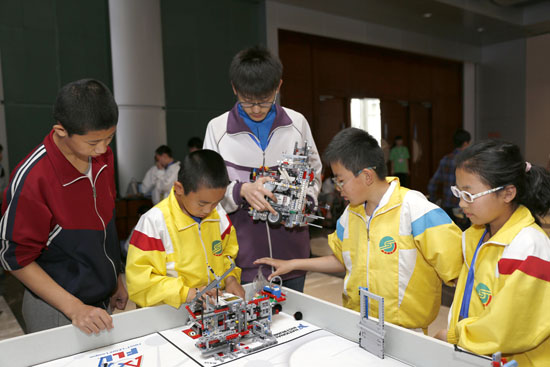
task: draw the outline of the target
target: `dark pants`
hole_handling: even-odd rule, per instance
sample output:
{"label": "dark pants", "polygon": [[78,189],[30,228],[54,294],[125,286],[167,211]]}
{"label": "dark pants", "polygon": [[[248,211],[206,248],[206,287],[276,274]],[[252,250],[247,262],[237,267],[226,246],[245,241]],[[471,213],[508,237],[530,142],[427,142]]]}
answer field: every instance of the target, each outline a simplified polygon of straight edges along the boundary
{"label": "dark pants", "polygon": [[299,292],[303,292],[305,281],[305,275],[303,276],[283,281],[283,286],[297,291]]}
{"label": "dark pants", "polygon": [[23,299],[22,312],[26,327],[25,333],[31,333],[44,330],[66,325],[70,325],[72,322],[62,313],[41,299],[35,296],[25,289]]}

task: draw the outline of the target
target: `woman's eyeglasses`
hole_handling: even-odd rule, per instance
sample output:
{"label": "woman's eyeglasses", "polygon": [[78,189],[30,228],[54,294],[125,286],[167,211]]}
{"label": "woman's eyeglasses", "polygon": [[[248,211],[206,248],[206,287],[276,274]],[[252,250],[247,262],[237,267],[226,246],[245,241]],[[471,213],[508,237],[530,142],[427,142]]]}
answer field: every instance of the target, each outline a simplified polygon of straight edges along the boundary
{"label": "woman's eyeglasses", "polygon": [[465,202],[469,203],[473,203],[475,199],[483,196],[500,190],[504,188],[504,186],[500,186],[492,189],[487,190],[483,192],[475,194],[472,194],[466,191],[462,191],[457,188],[457,186],[451,186],[450,189],[454,196],[458,198],[462,198]]}

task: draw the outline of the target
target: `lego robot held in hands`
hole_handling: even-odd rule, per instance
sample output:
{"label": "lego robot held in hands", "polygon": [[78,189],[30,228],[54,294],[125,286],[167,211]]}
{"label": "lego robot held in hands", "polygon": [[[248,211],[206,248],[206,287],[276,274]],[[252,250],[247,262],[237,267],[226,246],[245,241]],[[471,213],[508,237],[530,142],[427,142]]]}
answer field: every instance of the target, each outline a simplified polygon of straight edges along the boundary
{"label": "lego robot held in hands", "polygon": [[267,211],[260,211],[250,207],[249,213],[253,220],[260,220],[269,222],[271,224],[276,225],[280,223],[289,228],[310,225],[320,227],[320,226],[310,223],[317,219],[325,219],[322,217],[314,214],[317,209],[316,205],[313,201],[309,201],[307,197],[307,189],[314,184],[314,180],[315,176],[313,168],[309,165],[310,148],[305,141],[303,148],[298,146],[297,141],[292,154],[284,154],[282,160],[278,161],[279,165],[277,171],[269,171],[266,167],[262,167],[258,170],[254,169],[251,174],[252,183],[261,177],[270,177],[274,180],[265,183],[264,187],[272,192],[276,198],[276,202],[266,196],[267,201],[277,213],[277,215]]}

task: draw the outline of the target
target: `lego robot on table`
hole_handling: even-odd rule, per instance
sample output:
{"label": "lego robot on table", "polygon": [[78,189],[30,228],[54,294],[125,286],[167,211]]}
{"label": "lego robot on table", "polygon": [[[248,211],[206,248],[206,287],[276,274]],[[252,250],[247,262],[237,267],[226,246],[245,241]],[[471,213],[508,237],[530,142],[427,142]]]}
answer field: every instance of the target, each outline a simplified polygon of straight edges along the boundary
{"label": "lego robot on table", "polygon": [[281,309],[281,305],[286,299],[279,286],[272,283],[266,285],[248,302],[237,296],[228,293],[218,296],[216,300],[211,300],[210,297],[203,298],[204,294],[210,290],[218,287],[220,282],[236,267],[233,261],[231,266],[220,278],[212,272],[216,279],[201,291],[197,293],[196,297],[185,307],[190,316],[191,323],[190,327],[191,332],[190,336],[198,338],[195,346],[200,350],[203,357],[214,357],[221,360],[234,358],[241,354],[247,354],[277,343],[276,339],[273,335],[271,329],[272,313],[277,314]]}

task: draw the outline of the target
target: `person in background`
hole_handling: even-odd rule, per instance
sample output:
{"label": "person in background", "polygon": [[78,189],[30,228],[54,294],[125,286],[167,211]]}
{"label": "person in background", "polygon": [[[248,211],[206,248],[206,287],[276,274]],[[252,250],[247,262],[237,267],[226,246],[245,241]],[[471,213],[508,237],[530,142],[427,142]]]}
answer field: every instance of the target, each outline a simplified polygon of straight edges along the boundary
{"label": "person in background", "polygon": [[409,169],[409,160],[410,156],[408,148],[404,144],[402,136],[396,136],[394,140],[394,144],[391,149],[389,158],[391,162],[391,174],[399,178],[401,185],[406,186],[408,185]]}
{"label": "person in background", "polygon": [[203,143],[202,139],[198,137],[193,137],[189,139],[187,144],[189,153],[202,149]]}
{"label": "person in background", "polygon": [[54,126],[42,143],[17,165],[12,174],[12,182],[5,192],[2,206],[0,264],[25,285],[22,312],[28,333],[71,324],[88,334],[114,328],[110,313],[113,308],[125,309],[128,296],[123,284],[120,248],[115,225],[115,200],[116,196],[113,154],[109,146],[115,134],[118,120],[118,108],[111,92],[103,83],[90,78],[68,83],[59,90],[54,106]]}
{"label": "person in background", "polygon": [[167,197],[175,181],[177,180],[178,172],[180,168],[180,162],[174,160],[171,149],[167,145],[162,145],[156,149],[154,158],[155,160],[155,165],[148,170],[142,181],[140,189],[142,194],[146,195],[150,194],[153,204],[156,205],[162,200]]}
{"label": "person in background", "polygon": [[[262,177],[253,183],[249,182],[251,170],[263,167],[276,169],[284,154],[292,154],[296,142],[300,146],[307,142],[311,150],[310,162],[315,174],[313,185],[309,187],[307,193],[310,201],[316,201],[321,185],[321,161],[308,123],[302,114],[277,104],[277,98],[282,82],[282,66],[280,60],[262,47],[253,47],[239,52],[233,59],[230,67],[229,76],[237,101],[231,110],[211,120],[208,125],[203,148],[218,151],[226,162],[231,183],[228,187],[225,198],[222,204],[230,216],[238,235],[240,249],[236,264],[242,268],[242,282],[253,282],[258,273],[258,265],[253,264],[256,258],[272,255],[283,259],[306,258],[310,256],[309,232],[307,227],[294,228],[290,229],[284,226],[271,226],[264,222],[251,220],[249,213],[249,205],[260,211],[268,211],[277,214],[265,198],[267,196],[276,201],[274,194],[263,186],[269,177]],[[283,285],[302,292],[305,279],[305,271],[294,271],[283,276]],[[263,267],[264,277],[269,276],[270,270]]]}
{"label": "person in background", "polygon": [[442,158],[436,171],[432,178],[430,179],[428,187],[429,199],[443,208],[450,217],[462,230],[466,230],[470,226],[470,221],[463,215],[462,211],[459,207],[459,199],[454,196],[450,188],[453,185],[455,185],[455,172],[456,168],[455,161],[456,156],[470,144],[471,137],[470,133],[462,129],[457,129],[453,136],[454,150]]}
{"label": "person in background", "polygon": [[538,223],[540,218],[548,213],[550,206],[550,174],[542,167],[534,166],[524,160],[518,146],[504,141],[486,140],[475,144],[463,150],[456,158],[456,186],[452,186],[453,194],[460,198],[460,206],[473,225],[463,233],[463,254],[464,262],[458,281],[450,314],[447,341],[478,354],[489,355],[499,351],[522,367],[537,366],[548,366],[550,359],[550,319],[547,314],[550,307],[550,240]]}

